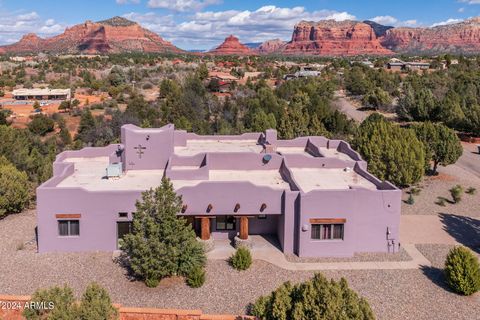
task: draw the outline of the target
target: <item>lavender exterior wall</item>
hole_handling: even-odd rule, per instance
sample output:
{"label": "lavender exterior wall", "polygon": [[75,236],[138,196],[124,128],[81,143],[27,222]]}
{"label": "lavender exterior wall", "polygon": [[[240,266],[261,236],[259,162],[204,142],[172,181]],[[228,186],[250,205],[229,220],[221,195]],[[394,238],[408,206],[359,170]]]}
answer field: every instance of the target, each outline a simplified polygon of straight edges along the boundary
{"label": "lavender exterior wall", "polygon": [[[154,169],[158,170],[165,169],[168,161],[174,150],[174,128],[172,124],[159,129],[142,129],[132,125],[127,125],[122,127],[122,144],[124,145],[125,149],[123,153],[123,161],[125,170],[150,170]],[[134,148],[146,148],[141,150],[144,154],[138,155],[139,149]]]}
{"label": "lavender exterior wall", "polygon": [[[189,216],[221,215],[246,216],[267,215],[267,220],[249,219],[250,234],[276,234],[284,252],[297,254],[304,257],[327,256],[350,256],[357,252],[386,252],[393,249],[387,245],[393,239],[397,249],[400,212],[401,192],[388,182],[382,182],[366,171],[367,165],[347,143],[322,137],[304,137],[287,141],[277,140],[275,130],[267,130],[266,134],[252,133],[239,136],[200,136],[181,131],[175,131],[173,126],[169,125],[159,129],[143,129],[130,125],[122,127],[122,144],[113,145],[103,148],[89,148],[78,151],[68,151],[59,155],[54,165],[54,177],[37,189],[39,246],[39,252],[60,251],[114,251],[117,245],[116,222],[123,221],[117,216],[121,212],[135,212],[135,201],[140,198],[141,191],[90,191],[80,188],[58,188],[57,184],[74,171],[74,164],[63,161],[72,157],[109,157],[110,163],[122,161],[126,170],[165,170],[166,176],[178,180],[206,180],[210,170],[277,170],[290,187],[285,190],[258,186],[248,182],[225,182],[205,181],[194,186],[182,187],[177,190],[187,207],[182,215]],[[254,140],[267,143],[273,147],[280,146],[305,147],[312,154],[320,157],[308,157],[304,155],[287,154],[283,156],[271,152],[272,158],[268,163],[263,161],[264,153],[208,153],[191,156],[180,156],[173,154],[175,146],[185,146],[188,140],[209,140]],[[336,168],[353,167],[356,172],[377,186],[378,190],[355,188],[347,190],[318,190],[307,193],[300,191],[290,168]],[[337,218],[346,219],[344,241],[312,241],[310,219]],[[58,237],[56,214],[81,214],[80,236],[69,238]],[[321,157],[321,151],[323,147],[333,148],[350,156],[352,161]],[[214,238],[227,238],[236,235],[239,229],[229,232],[215,230],[215,219],[211,220]],[[191,166],[197,169],[175,170],[176,166]],[[139,145],[145,147],[141,155],[137,154]],[[236,203],[240,204],[240,209],[235,211]],[[267,204],[265,210],[261,210],[262,204]],[[210,203],[214,208],[207,212]],[[387,241],[387,226],[390,233]]]}

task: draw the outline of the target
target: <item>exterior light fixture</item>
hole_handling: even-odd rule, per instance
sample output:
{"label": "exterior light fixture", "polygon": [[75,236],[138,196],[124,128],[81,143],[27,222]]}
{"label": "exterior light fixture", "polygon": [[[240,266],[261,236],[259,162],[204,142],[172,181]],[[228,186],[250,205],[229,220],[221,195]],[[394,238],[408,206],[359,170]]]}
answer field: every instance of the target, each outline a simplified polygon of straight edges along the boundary
{"label": "exterior light fixture", "polygon": [[207,212],[210,213],[213,208],[213,205],[211,204],[209,204],[207,208]]}
{"label": "exterior light fixture", "polygon": [[239,203],[238,203],[235,205],[234,212],[238,212],[240,208],[241,207]]}
{"label": "exterior light fixture", "polygon": [[181,212],[184,213],[187,211],[188,207],[189,206],[185,204],[185,205],[182,206],[182,208]]}
{"label": "exterior light fixture", "polygon": [[267,206],[264,202],[261,206],[260,211],[263,212],[267,207]]}

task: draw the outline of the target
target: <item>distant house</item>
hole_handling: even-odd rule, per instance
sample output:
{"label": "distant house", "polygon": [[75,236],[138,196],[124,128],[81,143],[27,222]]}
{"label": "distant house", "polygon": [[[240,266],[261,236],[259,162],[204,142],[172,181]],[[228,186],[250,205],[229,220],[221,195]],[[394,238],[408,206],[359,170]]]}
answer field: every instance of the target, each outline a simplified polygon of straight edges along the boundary
{"label": "distant house", "polygon": [[16,100],[67,100],[71,98],[71,89],[51,89],[45,88],[47,89],[20,89],[12,91],[13,98]]}
{"label": "distant house", "polygon": [[321,72],[311,67],[301,67],[301,69],[293,74],[288,74],[284,76],[284,80],[288,80],[297,78],[314,77],[320,76]]}
{"label": "distant house", "polygon": [[394,71],[403,71],[410,70],[414,71],[427,70],[430,68],[430,63],[426,62],[405,62],[395,58],[390,60],[387,64],[387,69]]}

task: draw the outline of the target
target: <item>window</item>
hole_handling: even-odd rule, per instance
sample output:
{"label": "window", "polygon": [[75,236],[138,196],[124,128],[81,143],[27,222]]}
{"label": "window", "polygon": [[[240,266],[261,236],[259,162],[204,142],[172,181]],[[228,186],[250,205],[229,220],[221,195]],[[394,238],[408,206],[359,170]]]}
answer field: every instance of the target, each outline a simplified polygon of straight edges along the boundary
{"label": "window", "polygon": [[344,224],[312,224],[311,233],[311,238],[315,240],[343,240],[344,234]]}
{"label": "window", "polygon": [[236,230],[236,221],[235,217],[231,216],[217,216],[216,219],[216,230],[222,231],[223,230]]}
{"label": "window", "polygon": [[79,220],[59,220],[58,223],[59,236],[65,237],[70,236],[79,236],[80,231],[79,228],[80,223]]}
{"label": "window", "polygon": [[119,218],[128,218],[128,212],[119,212],[118,214]]}

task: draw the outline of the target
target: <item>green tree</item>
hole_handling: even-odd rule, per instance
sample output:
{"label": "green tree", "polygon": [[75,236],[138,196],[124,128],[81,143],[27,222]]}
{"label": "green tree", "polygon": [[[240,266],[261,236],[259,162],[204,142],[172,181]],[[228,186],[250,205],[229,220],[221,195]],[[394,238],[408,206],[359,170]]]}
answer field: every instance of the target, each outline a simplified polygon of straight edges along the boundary
{"label": "green tree", "polygon": [[199,79],[203,81],[204,80],[208,78],[209,72],[207,67],[205,63],[201,63],[197,69],[196,73]]}
{"label": "green tree", "polygon": [[0,111],[0,125],[8,125],[7,118],[5,114],[6,113],[1,110]]}
{"label": "green tree", "polygon": [[425,153],[423,145],[418,139],[412,129],[405,129],[389,122],[382,116],[378,114],[373,114],[366,119],[360,126],[355,137],[352,142],[352,144],[368,163],[370,172],[382,180],[387,180],[401,187],[410,185],[419,181],[422,177],[425,171]]}
{"label": "green tree", "polygon": [[84,293],[80,302],[78,314],[78,320],[92,320],[96,319],[109,320],[118,319],[118,310],[113,307],[111,299],[106,289],[105,289],[96,283],[91,283],[86,289],[85,293]]}
{"label": "green tree", "polygon": [[337,282],[333,280],[329,281],[321,274],[317,273],[311,280],[292,286],[289,282],[285,283],[269,295],[259,298],[252,307],[252,314],[262,320],[302,320],[306,319],[313,320],[342,320],[346,319],[355,320],[365,320],[376,319],[367,301],[351,289],[344,278]]}
{"label": "green tree", "polygon": [[263,132],[268,129],[276,129],[277,125],[275,117],[272,113],[266,114],[262,109],[254,114],[252,121],[252,130],[256,132]]}
{"label": "green tree", "polygon": [[41,109],[41,107],[38,101],[35,101],[33,105],[33,108],[35,111]]}
{"label": "green tree", "polygon": [[463,150],[460,140],[453,130],[442,124],[438,123],[425,122],[413,126],[414,129],[419,140],[424,144],[427,164],[431,161],[433,164],[432,173],[436,175],[437,171],[438,165],[446,166],[454,163],[461,157]]}
{"label": "green tree", "polygon": [[466,295],[470,295],[480,290],[480,266],[477,257],[467,248],[459,246],[451,249],[446,259],[444,272],[447,280],[447,282],[452,289],[457,292]]}
{"label": "green tree", "polygon": [[10,163],[4,157],[0,157],[0,217],[6,214],[15,213],[19,213],[28,206],[30,199],[30,184],[26,173],[18,171],[14,165]]}
{"label": "green tree", "polygon": [[85,109],[82,114],[77,135],[77,139],[81,140],[85,142],[87,141],[87,135],[95,128],[96,124],[95,119],[89,109]]}
{"label": "green tree", "polygon": [[44,304],[45,308],[32,308],[24,310],[23,315],[27,320],[77,320],[78,310],[75,304],[75,300],[73,290],[67,286],[61,287],[56,286],[45,290],[37,290],[32,297],[31,302],[35,303]]}
{"label": "green tree", "polygon": [[54,120],[44,115],[40,114],[38,114],[33,117],[31,121],[28,125],[28,129],[34,134],[42,136],[44,136],[48,133],[53,131],[54,129],[55,124]]}
{"label": "green tree", "polygon": [[142,194],[142,200],[137,202],[136,206],[137,210],[133,220],[133,232],[125,237],[123,249],[129,258],[130,265],[134,273],[150,287],[156,287],[163,278],[176,275],[187,277],[195,268],[204,267],[206,258],[203,246],[196,240],[196,236],[190,224],[182,217],[177,216],[182,207],[181,197],[176,194],[169,179],[164,178],[158,188],[147,191]]}

